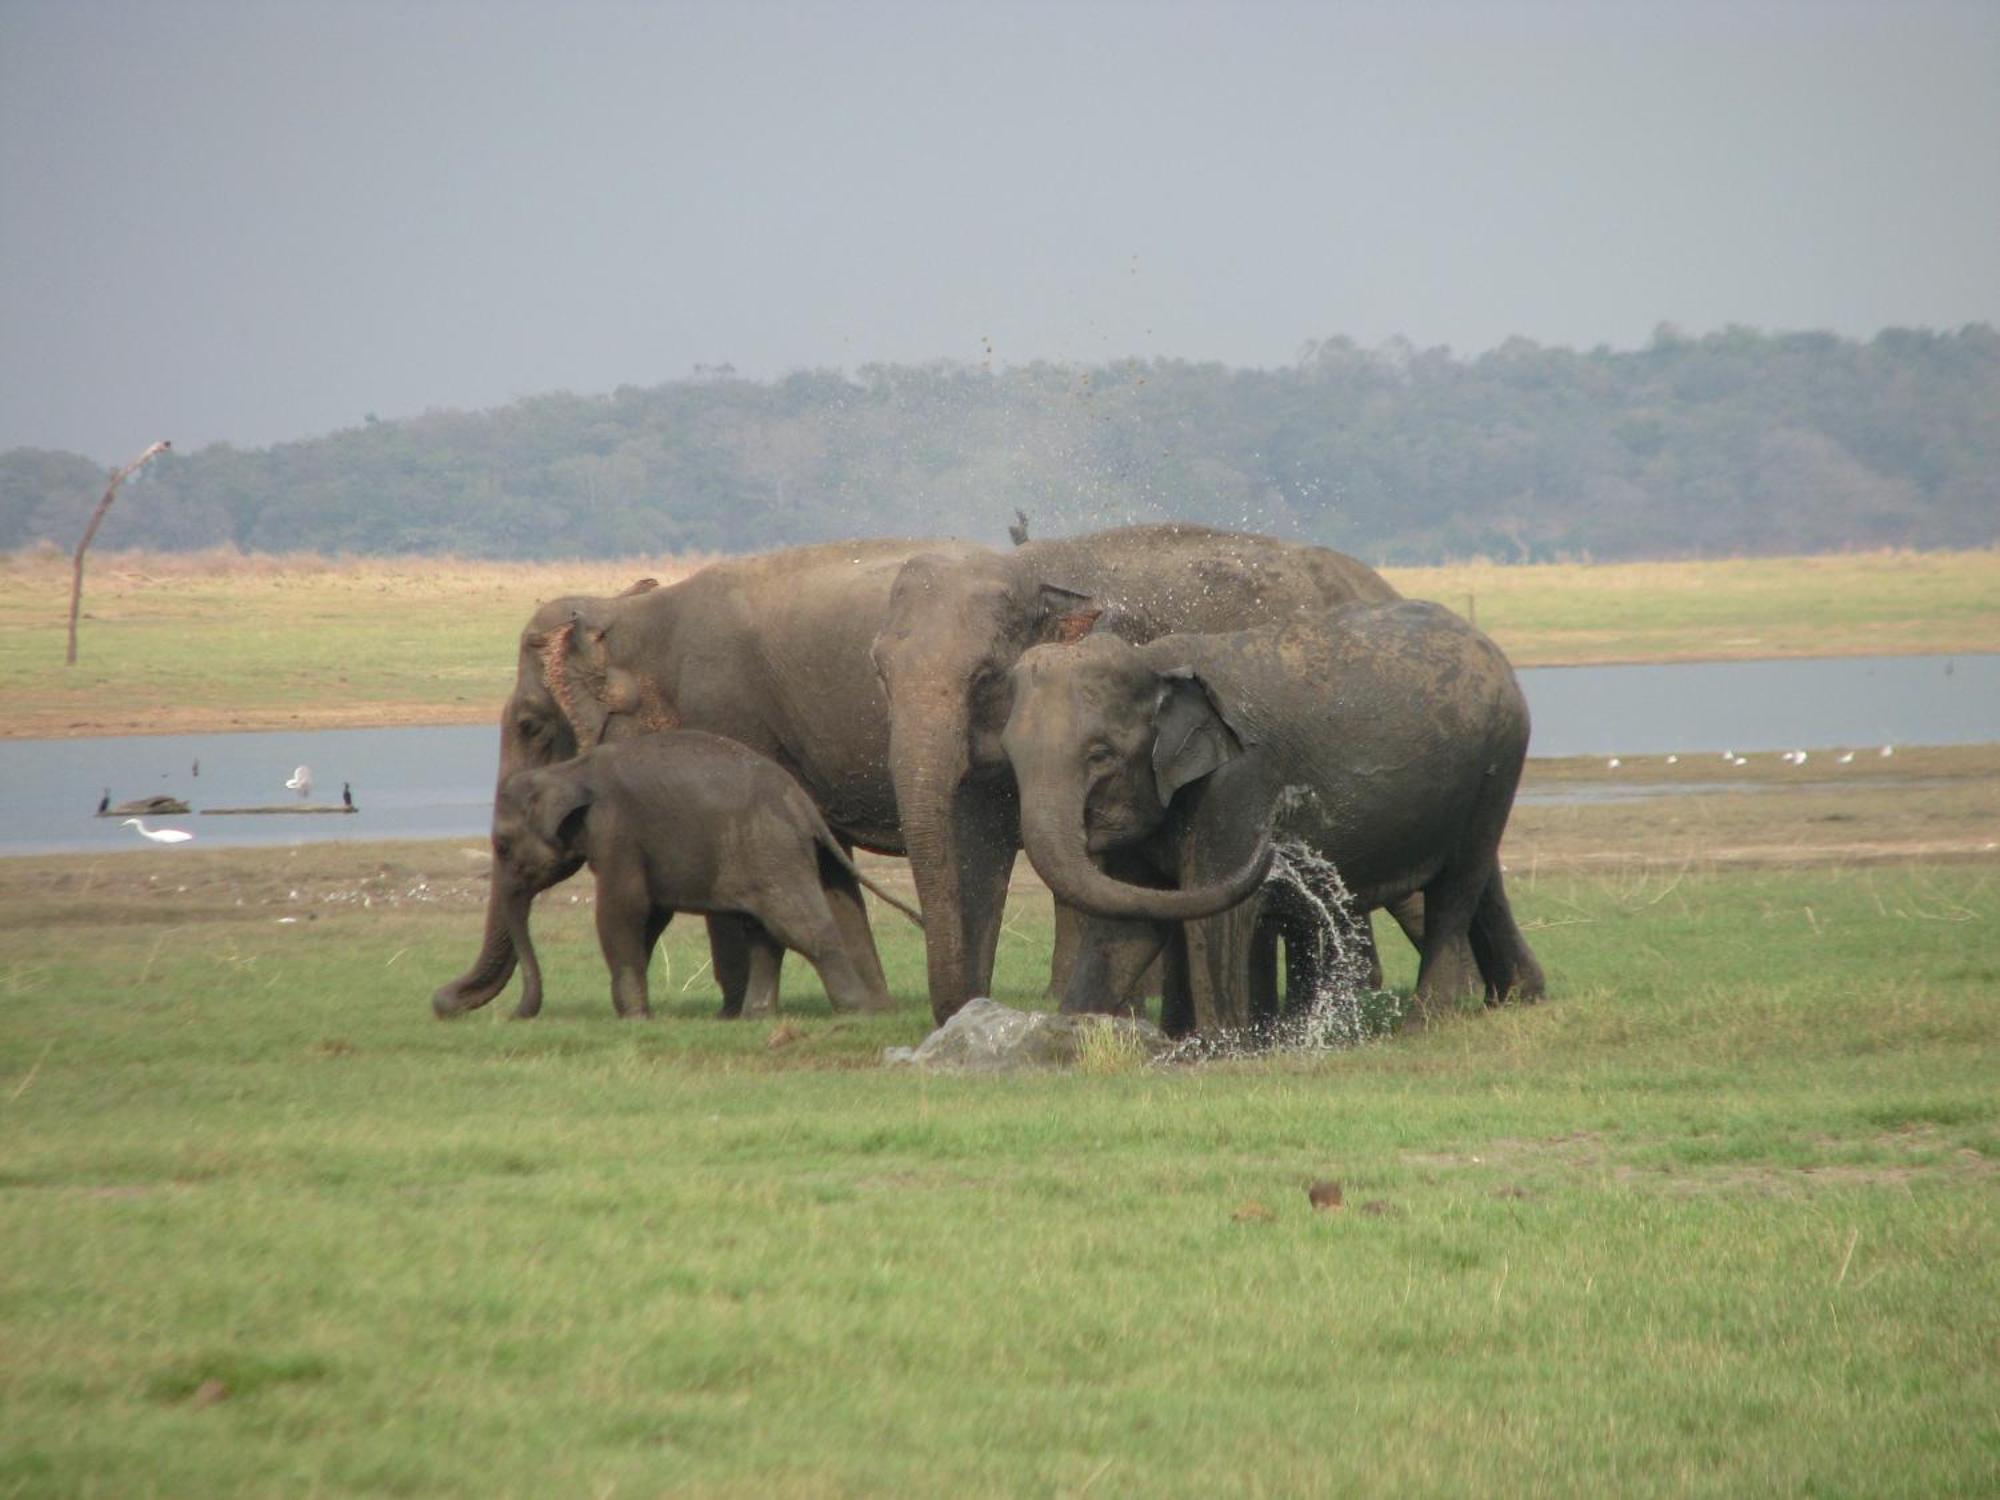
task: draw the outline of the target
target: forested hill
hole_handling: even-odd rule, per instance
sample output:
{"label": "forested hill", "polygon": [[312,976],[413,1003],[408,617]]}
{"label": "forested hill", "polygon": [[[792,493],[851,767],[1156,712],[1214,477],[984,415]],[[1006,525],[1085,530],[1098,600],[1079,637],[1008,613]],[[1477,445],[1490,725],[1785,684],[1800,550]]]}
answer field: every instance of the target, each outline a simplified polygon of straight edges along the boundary
{"label": "forested hill", "polygon": [[[597,396],[549,394],[483,413],[438,412],[254,451],[219,445],[161,458],[129,485],[102,532],[100,546],[532,557],[755,549],[854,534],[957,534],[998,544],[1017,506],[1041,535],[1169,515],[1326,542],[1374,561],[1425,562],[1480,554],[1506,560],[1808,552],[1854,547],[1991,545],[2000,533],[2000,333],[1977,324],[1952,333],[1891,329],[1864,343],[1819,333],[1767,335],[1739,328],[1692,340],[1663,328],[1645,350],[1573,352],[1516,340],[1470,361],[1397,342],[1369,351],[1340,338],[1313,345],[1288,369],[1240,369],[1177,361],[995,369],[945,364],[801,372],[766,384],[707,369],[691,379]],[[47,539],[72,547],[105,481],[102,467],[80,456],[19,448],[0,455],[0,549]]]}

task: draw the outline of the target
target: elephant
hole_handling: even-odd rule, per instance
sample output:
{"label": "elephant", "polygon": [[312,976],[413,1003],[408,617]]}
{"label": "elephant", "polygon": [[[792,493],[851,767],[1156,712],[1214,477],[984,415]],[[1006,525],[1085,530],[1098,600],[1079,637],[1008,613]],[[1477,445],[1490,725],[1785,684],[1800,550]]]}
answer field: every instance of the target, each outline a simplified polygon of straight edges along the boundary
{"label": "elephant", "polygon": [[[567,597],[538,607],[520,636],[515,687],[501,714],[498,787],[517,771],[553,764],[599,744],[665,728],[699,729],[728,737],[773,760],[799,782],[841,842],[891,854],[904,853],[889,762],[888,705],[869,656],[899,570],[915,554],[955,559],[980,550],[968,543],[882,539],[797,548],[716,563],[666,587],[641,583],[615,597]],[[490,895],[479,954],[466,971],[434,992],[433,1010],[446,1019],[489,1002],[511,978],[517,955],[498,887]],[[730,1001],[757,1010],[775,1001],[778,955],[745,939],[740,922],[713,917],[709,924],[717,978]],[[833,910],[866,981],[880,984],[880,965],[861,905],[835,891]]]}
{"label": "elephant", "polygon": [[[1021,542],[1011,551],[913,555],[898,575],[873,652],[893,712],[888,756],[904,838],[925,915],[929,989],[935,1018],[942,1023],[969,997],[988,990],[1007,883],[1020,836],[1014,775],[1000,744],[1014,692],[1010,669],[1032,646],[1075,639],[1090,629],[1141,644],[1172,632],[1211,632],[1274,622],[1348,603],[1394,600],[1397,592],[1367,565],[1332,550],[1192,525],[1172,523],[1129,527],[1062,539]],[[1057,972],[1061,975],[1067,923],[1059,906]]]}
{"label": "elephant", "polygon": [[[1348,606],[1242,631],[1169,635],[1140,646],[1101,632],[1027,651],[1013,670],[1012,711],[1000,737],[1023,799],[1022,843],[1054,894],[1088,914],[1081,954],[1062,1002],[1066,1011],[1119,1008],[1140,965],[1170,942],[1174,922],[1237,904],[1243,875],[1275,840],[1298,841],[1336,866],[1361,912],[1422,892],[1423,914],[1414,1015],[1428,1022],[1481,986],[1490,1000],[1540,998],[1546,979],[1509,910],[1497,856],[1529,743],[1529,712],[1510,665],[1492,641],[1439,605],[1404,600]],[[1251,1016],[1276,1013],[1267,965],[1248,1000]],[[1163,1005],[1163,1026],[1185,1032],[1193,1017]]]}
{"label": "elephant", "polygon": [[[678,909],[730,915],[755,945],[799,951],[818,971],[835,1009],[882,1010],[892,1004],[878,972],[864,971],[834,915],[833,901],[859,904],[863,885],[921,925],[917,913],[861,873],[800,786],[777,765],[734,741],[702,732],[667,730],[601,745],[557,765],[514,772],[498,790],[493,823],[494,885],[522,971],[524,990],[515,1015],[525,1019],[540,1014],[543,980],[528,926],[533,896],[589,865],[596,882],[595,924],[611,978],[613,1009],[624,1018],[649,1018],[647,971],[658,939]],[[740,1015],[742,996],[725,997],[723,1016]]]}

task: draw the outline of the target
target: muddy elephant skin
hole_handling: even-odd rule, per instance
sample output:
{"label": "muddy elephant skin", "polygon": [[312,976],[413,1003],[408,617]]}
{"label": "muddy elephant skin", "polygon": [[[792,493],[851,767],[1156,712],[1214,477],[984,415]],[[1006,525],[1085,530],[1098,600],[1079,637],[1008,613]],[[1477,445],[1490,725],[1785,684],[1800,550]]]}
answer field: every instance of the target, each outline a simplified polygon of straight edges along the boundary
{"label": "muddy elephant skin", "polygon": [[864,884],[914,919],[917,914],[863,877],[799,785],[775,764],[731,740],[699,732],[667,730],[597,747],[567,762],[512,774],[498,791],[493,826],[494,884],[522,970],[523,993],[515,1015],[533,1018],[542,1008],[542,979],[529,928],[532,897],[588,864],[596,880],[595,918],[618,1015],[648,1017],[647,970],[657,941],[677,910],[728,916],[754,945],[799,951],[817,970],[836,1009],[884,1010],[892,1003],[879,979],[866,976],[833,913],[833,899],[858,902]]}
{"label": "muddy elephant skin", "polygon": [[970,996],[989,989],[1009,870],[1020,841],[1014,777],[1000,742],[1012,702],[1014,665],[1029,648],[1095,631],[1142,643],[1173,632],[1210,632],[1271,623],[1350,602],[1394,600],[1396,591],[1364,564],[1334,551],[1190,525],[1133,526],[1071,538],[1025,542],[1010,552],[914,556],[898,577],[874,651],[894,714],[889,757],[905,843],[926,915],[930,997],[940,1023]]}
{"label": "muddy elephant skin", "polygon": [[[903,853],[889,760],[888,706],[869,654],[900,568],[915,554],[961,557],[980,550],[968,543],[882,539],[800,548],[714,564],[671,586],[637,587],[615,597],[569,597],[541,605],[521,633],[515,689],[501,713],[498,786],[518,771],[557,763],[593,746],[664,728],[698,729],[732,738],[774,761],[800,783],[842,842],[888,853]],[[435,991],[432,1008],[443,1018],[485,1005],[506,986],[517,958],[498,889],[489,902],[480,952],[466,972]],[[774,1001],[778,974],[767,953],[745,942],[737,924],[721,919],[709,922],[717,978],[727,1000],[757,1009]],[[862,908],[835,897],[835,914],[871,984],[881,972]]]}
{"label": "muddy elephant skin", "polygon": [[[1102,634],[1028,652],[1014,670],[1014,705],[1002,738],[1024,800],[1023,840],[1032,862],[1056,894],[1092,915],[1065,1009],[1119,1009],[1133,962],[1133,932],[1151,930],[1150,952],[1165,946],[1182,908],[1226,898],[1244,867],[1270,839],[1300,841],[1336,865],[1362,911],[1422,892],[1423,916],[1415,1006],[1425,1019],[1482,987],[1490,999],[1540,996],[1544,977],[1510,913],[1496,857],[1529,742],[1528,710],[1510,666],[1490,640],[1443,608],[1416,600],[1346,607],[1278,626],[1235,632],[1167,636],[1140,647]],[[1276,1001],[1266,994],[1245,1003],[1249,1014],[1270,1013]],[[1169,1030],[1186,1030],[1188,1016],[1162,1014]]]}

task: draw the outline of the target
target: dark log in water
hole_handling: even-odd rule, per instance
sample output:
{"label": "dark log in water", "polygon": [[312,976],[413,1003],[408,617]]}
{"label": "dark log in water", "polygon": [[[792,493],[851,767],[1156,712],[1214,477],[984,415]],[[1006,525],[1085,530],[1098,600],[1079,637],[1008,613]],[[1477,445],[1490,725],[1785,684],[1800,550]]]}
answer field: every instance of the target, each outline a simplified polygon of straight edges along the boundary
{"label": "dark log in water", "polygon": [[307,814],[349,814],[357,812],[359,808],[337,804],[294,804],[230,807],[201,808],[201,815],[284,815]]}
{"label": "dark log in water", "polygon": [[190,804],[180,799],[164,795],[154,795],[149,797],[130,799],[98,812],[94,816],[115,818],[175,815],[184,815],[190,812]]}

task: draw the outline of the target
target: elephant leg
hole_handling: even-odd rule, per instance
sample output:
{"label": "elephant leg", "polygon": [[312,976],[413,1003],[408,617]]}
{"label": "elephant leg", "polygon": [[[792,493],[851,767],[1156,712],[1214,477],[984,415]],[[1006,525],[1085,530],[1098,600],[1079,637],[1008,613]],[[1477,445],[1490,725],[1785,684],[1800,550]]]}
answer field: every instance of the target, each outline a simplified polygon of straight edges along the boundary
{"label": "elephant leg", "polygon": [[1425,889],[1425,937],[1413,999],[1413,1019],[1427,1025],[1443,1019],[1468,995],[1483,993],[1484,983],[1468,937],[1474,911],[1484,895],[1490,865],[1485,861],[1466,861],[1448,864]]}
{"label": "elephant leg", "polygon": [[1542,970],[1513,917],[1499,870],[1495,867],[1474,912],[1469,934],[1472,949],[1485,983],[1488,1005],[1512,999],[1535,1001],[1544,997],[1547,984]]}
{"label": "elephant leg", "polygon": [[[1067,993],[1070,976],[1077,958],[1084,923],[1089,919],[1057,899],[1053,902],[1054,922],[1054,947],[1051,955],[1050,976],[1044,998],[1059,1000]],[[1132,997],[1136,1003],[1163,992],[1163,956],[1139,975]]]}
{"label": "elephant leg", "polygon": [[[833,918],[840,930],[843,946],[869,993],[882,996],[881,1008],[887,1008],[891,1003],[878,949],[869,920],[861,886],[822,851],[816,851],[820,862],[822,888]],[[841,847],[852,859],[853,849],[849,841],[841,839]]]}
{"label": "elephant leg", "polygon": [[1195,997],[1189,978],[1189,948],[1185,928],[1180,924],[1170,924],[1168,939],[1157,965],[1161,979],[1160,1027],[1167,1035],[1177,1038],[1188,1036],[1194,1029]]}
{"label": "elephant leg", "polygon": [[732,912],[708,914],[706,920],[710,941],[713,972],[722,991],[721,1018],[776,1013],[784,948],[773,944],[753,919]]}
{"label": "elephant leg", "polygon": [[1147,921],[1117,921],[1084,917],[1078,951],[1061,1007],[1064,1013],[1135,1014],[1144,1007],[1139,992],[1141,981],[1167,944],[1173,924]]}
{"label": "elephant leg", "polygon": [[1056,898],[1053,902],[1053,944],[1050,962],[1050,972],[1045,998],[1061,999],[1067,994],[1070,978],[1078,957],[1085,919],[1083,914]]}
{"label": "elephant leg", "polygon": [[820,865],[823,899],[835,932],[832,953],[835,969],[843,975],[837,991],[825,958],[817,959],[804,946],[793,945],[815,965],[836,1008],[880,1012],[894,1007],[865,913],[862,887],[847,871],[828,859]]}
{"label": "elephant leg", "polygon": [[1421,953],[1424,944],[1425,926],[1425,910],[1423,893],[1418,891],[1386,904],[1384,908],[1394,920],[1414,949]]}
{"label": "elephant leg", "polygon": [[[1182,928],[1187,954],[1186,977],[1194,1029],[1219,1032],[1240,1029],[1250,1022],[1252,1006],[1252,949],[1260,921],[1261,898],[1254,895],[1239,906],[1212,917],[1186,922]],[[1275,1008],[1276,978],[1272,970],[1270,997],[1259,1001]]]}
{"label": "elephant leg", "polygon": [[[1017,850],[1010,807],[987,808],[980,802],[964,805],[960,818],[960,913],[963,948],[967,961],[968,996],[991,994],[996,951],[1010,876]],[[941,1010],[934,992],[934,1015],[940,1024],[957,1009],[957,999]]]}
{"label": "elephant leg", "polygon": [[878,1011],[888,1007],[889,999],[885,990],[869,988],[848,952],[844,938],[828,903],[815,892],[811,901],[791,893],[780,893],[759,906],[755,914],[773,940],[803,955],[819,975],[835,1012]]}
{"label": "elephant leg", "polygon": [[654,907],[646,890],[643,873],[635,870],[600,879],[597,893],[596,922],[601,949],[610,972],[614,1010],[622,1019],[648,1019],[651,1014],[648,997],[648,968],[654,943],[671,914]]}
{"label": "elephant leg", "polygon": [[[1213,916],[1184,923],[1188,980],[1192,993],[1193,1025],[1196,1030],[1218,1032],[1238,1030],[1250,1024],[1253,1008],[1278,1008],[1274,960],[1271,966],[1269,988],[1252,995],[1253,950],[1259,927],[1271,911],[1271,885],[1234,907]],[[1263,835],[1263,815],[1246,816],[1244,800],[1219,797],[1204,789],[1197,797],[1175,852],[1176,884],[1185,889],[1210,885],[1245,864]]]}
{"label": "elephant leg", "polygon": [[1251,1025],[1263,1027],[1275,1023],[1280,1013],[1278,955],[1280,939],[1284,941],[1286,958],[1284,1008],[1311,1004],[1310,992],[1302,986],[1301,947],[1293,931],[1269,916],[1255,924],[1248,947],[1246,977],[1246,1012]]}

